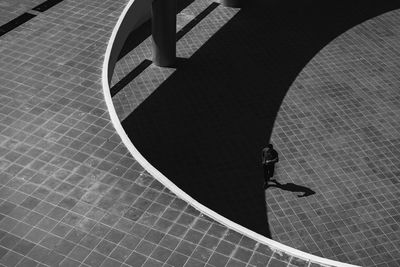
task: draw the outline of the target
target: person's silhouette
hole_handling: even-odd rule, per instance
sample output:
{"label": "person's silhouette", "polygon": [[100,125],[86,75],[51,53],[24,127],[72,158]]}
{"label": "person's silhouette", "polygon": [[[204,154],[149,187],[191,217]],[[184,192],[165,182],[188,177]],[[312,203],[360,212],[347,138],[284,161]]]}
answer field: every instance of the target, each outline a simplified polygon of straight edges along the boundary
{"label": "person's silhouette", "polygon": [[268,144],[262,151],[262,161],[264,172],[264,181],[265,179],[264,185],[264,189],[268,184],[269,180],[273,177],[274,173],[275,165],[279,160],[278,154],[276,150],[273,149],[273,145],[272,144]]}

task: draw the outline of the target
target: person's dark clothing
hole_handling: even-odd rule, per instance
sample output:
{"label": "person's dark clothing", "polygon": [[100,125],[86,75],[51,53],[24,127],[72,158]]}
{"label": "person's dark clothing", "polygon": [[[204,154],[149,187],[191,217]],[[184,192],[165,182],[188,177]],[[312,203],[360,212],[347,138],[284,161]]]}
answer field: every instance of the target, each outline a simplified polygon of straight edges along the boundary
{"label": "person's dark clothing", "polygon": [[268,182],[270,178],[272,178],[274,174],[275,164],[271,163],[273,164],[265,164],[263,165],[264,171],[264,178],[266,183]]}
{"label": "person's dark clothing", "polygon": [[272,178],[274,174],[275,164],[276,163],[279,161],[278,153],[272,148],[267,148],[269,147],[262,149],[262,162],[264,171],[264,175],[265,183],[267,184],[270,179],[271,178]]}

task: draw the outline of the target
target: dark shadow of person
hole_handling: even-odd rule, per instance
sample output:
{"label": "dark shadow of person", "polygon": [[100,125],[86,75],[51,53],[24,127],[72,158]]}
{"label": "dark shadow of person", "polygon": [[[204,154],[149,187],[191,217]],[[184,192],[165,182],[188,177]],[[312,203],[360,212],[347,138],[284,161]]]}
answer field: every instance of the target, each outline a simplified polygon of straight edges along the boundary
{"label": "dark shadow of person", "polygon": [[266,189],[270,187],[276,187],[286,191],[304,193],[296,196],[300,197],[306,197],[315,194],[316,192],[307,187],[294,184],[295,183],[290,183],[282,184],[277,181],[274,179],[271,180],[271,182],[274,182],[274,184],[267,184],[265,188]]}

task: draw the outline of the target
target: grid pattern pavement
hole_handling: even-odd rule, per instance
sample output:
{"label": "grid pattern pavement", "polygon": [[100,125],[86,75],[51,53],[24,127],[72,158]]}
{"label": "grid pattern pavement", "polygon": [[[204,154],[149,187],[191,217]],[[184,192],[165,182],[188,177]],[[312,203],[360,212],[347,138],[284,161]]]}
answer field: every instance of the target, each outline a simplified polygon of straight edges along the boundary
{"label": "grid pattern pavement", "polygon": [[[268,205],[268,216],[273,238],[282,243],[316,255],[365,266],[396,266],[400,265],[399,220],[399,193],[398,182],[400,152],[399,147],[400,125],[398,48],[400,43],[399,28],[399,11],[393,11],[359,25],[340,36],[323,49],[304,69],[290,88],[278,114],[271,139],[279,151],[281,160],[276,171],[276,178],[283,183],[290,182],[308,187],[318,193],[307,198],[298,198],[295,194],[270,187],[266,192],[266,201]],[[113,98],[114,104],[121,120],[128,115],[172,73],[173,69],[160,69],[152,65]],[[138,50],[133,50],[131,56],[121,59],[115,70],[114,84],[140,62],[136,57],[150,58],[150,43],[147,39]],[[193,29],[198,33],[211,32],[221,26],[213,21],[221,14],[235,15],[233,10],[227,11],[219,8],[204,20],[204,25]],[[185,43],[200,47],[207,39],[195,34],[187,37]],[[181,14],[183,18],[198,14],[197,8],[204,6],[194,4]],[[189,50],[187,45],[183,47],[177,42],[178,52]],[[228,22],[227,16],[222,24]]]}
{"label": "grid pattern pavement", "polygon": [[400,71],[399,67],[400,29],[399,11],[392,11],[361,24],[337,38],[322,50],[303,70],[292,85],[279,111],[271,139],[281,153],[282,159],[277,170],[277,180],[305,185],[318,193],[307,198],[298,198],[291,193],[272,188],[267,191],[266,198],[269,208],[269,218],[273,235],[279,241],[290,246],[318,255],[364,266],[398,266],[400,262],[400,207],[399,203],[400,145]]}
{"label": "grid pattern pavement", "polygon": [[1,92],[0,151],[0,265],[9,266],[264,266],[313,266],[317,265],[273,249],[235,232],[205,216],[177,197],[146,173],[127,151],[111,124],[103,97],[101,85],[101,68],[108,39],[120,13],[126,4],[126,0],[101,1],[87,0],[71,0],[60,3],[0,38],[0,88]]}
{"label": "grid pattern pavement", "polygon": [[6,23],[7,23],[20,15],[28,11],[38,5],[44,2],[46,0],[2,0],[0,3],[0,26]]}

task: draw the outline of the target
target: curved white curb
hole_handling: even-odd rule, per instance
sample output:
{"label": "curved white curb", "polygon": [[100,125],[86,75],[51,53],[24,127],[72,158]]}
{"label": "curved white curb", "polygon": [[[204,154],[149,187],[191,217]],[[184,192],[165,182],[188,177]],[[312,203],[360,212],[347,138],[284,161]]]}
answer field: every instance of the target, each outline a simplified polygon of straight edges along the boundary
{"label": "curved white curb", "polygon": [[269,246],[276,250],[284,252],[293,256],[320,264],[325,265],[349,267],[355,267],[356,265],[348,264],[320,257],[307,253],[301,251],[285,245],[265,237],[246,228],[220,215],[198,202],[183,191],[174,184],[166,177],[148,162],[140,153],[133,144],[125,132],[116,113],[112,100],[108,79],[109,60],[115,39],[122,22],[128,11],[136,0],[130,0],[121,14],[114,28],[108,43],[104,59],[102,71],[102,84],[104,96],[111,120],[117,132],[125,145],[132,155],[143,167],[148,172],[165,186],[179,197],[191,205],[202,213],[210,217],[231,229],[232,229],[261,243]]}

